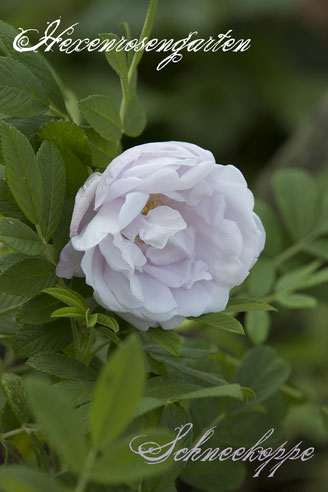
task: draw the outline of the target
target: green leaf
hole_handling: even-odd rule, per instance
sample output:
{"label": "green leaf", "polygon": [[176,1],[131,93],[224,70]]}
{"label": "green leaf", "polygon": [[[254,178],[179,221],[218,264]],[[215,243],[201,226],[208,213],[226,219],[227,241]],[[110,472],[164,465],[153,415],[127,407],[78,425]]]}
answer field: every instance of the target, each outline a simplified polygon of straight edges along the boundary
{"label": "green leaf", "polygon": [[262,222],[266,232],[266,240],[265,245],[264,252],[270,256],[274,257],[278,255],[282,250],[284,246],[284,240],[283,231],[280,223],[276,215],[271,206],[264,202],[260,200],[256,200],[255,205],[254,211],[258,214]]}
{"label": "green leaf", "polygon": [[65,199],[64,210],[64,214],[63,212],[58,226],[53,237],[53,252],[58,263],[60,256],[62,250],[69,240],[70,224],[72,216],[74,205],[74,198],[68,195]]}
{"label": "green leaf", "polygon": [[271,292],[273,284],[275,280],[276,275],[275,266],[273,260],[266,258],[260,258],[257,262],[252,269],[250,274],[247,280],[247,286],[249,294],[254,297],[261,297],[266,295]]}
{"label": "green leaf", "polygon": [[167,375],[167,370],[165,366],[162,362],[157,361],[152,357],[150,353],[146,351],[145,356],[146,354],[147,360],[147,361],[150,365],[152,369],[155,374],[162,375]]}
{"label": "green leaf", "polygon": [[[127,87],[128,81],[128,69],[126,53],[124,50],[118,51],[116,49],[112,49],[109,51],[105,51],[106,60],[114,71],[118,74],[121,79],[124,86]],[[119,37],[116,34],[110,33],[107,34],[103,33],[98,35],[102,40],[106,40],[110,41],[115,40],[115,44],[119,41]]]}
{"label": "green leaf", "polygon": [[45,288],[51,285],[55,282],[55,275],[54,266],[46,260],[39,258],[24,258],[5,269],[5,270],[0,276],[0,291],[15,295],[26,296],[33,296]]}
{"label": "green leaf", "polygon": [[75,359],[66,356],[62,354],[49,352],[40,354],[38,353],[30,358],[26,363],[30,367],[38,371],[52,375],[63,379],[84,380],[92,381],[95,379],[95,375],[93,371],[79,361]]}
{"label": "green leaf", "polygon": [[4,272],[7,269],[12,266],[16,263],[24,259],[26,259],[26,256],[20,253],[10,253],[3,256],[0,256],[0,274]]}
{"label": "green leaf", "polygon": [[98,323],[105,326],[109,328],[116,333],[119,331],[119,325],[115,318],[106,315],[101,313],[96,313],[97,315],[97,323]]}
{"label": "green leaf", "polygon": [[87,166],[91,165],[91,147],[86,135],[82,128],[75,124],[60,120],[58,121],[53,121],[43,127],[39,134],[40,140],[47,140],[53,142],[57,147],[64,161],[66,170],[66,181],[69,194],[75,196],[76,192],[84,183],[88,176],[88,171]]}
{"label": "green leaf", "polygon": [[318,271],[314,273],[308,278],[303,281],[300,285],[299,289],[307,289],[318,285],[323,284],[328,282],[328,268],[323,268]]}
{"label": "green leaf", "polygon": [[289,290],[302,290],[306,289],[328,282],[328,268],[324,268],[317,270],[320,265],[320,261],[315,261],[310,264],[288,273],[281,277],[277,283],[276,288],[277,295],[280,291]]}
{"label": "green leaf", "polygon": [[25,217],[17,205],[13,197],[5,180],[0,178],[0,214],[8,217],[12,217],[21,220]]}
{"label": "green leaf", "polygon": [[303,170],[299,169],[287,169],[278,171],[274,174],[273,181],[273,188],[276,201],[285,223],[287,229],[293,239],[298,240],[303,239],[310,231],[314,229],[318,218],[318,190],[315,181],[311,175]]}
{"label": "green leaf", "polygon": [[152,328],[147,331],[148,337],[154,342],[161,346],[165,350],[176,357],[179,357],[181,349],[182,343],[182,339],[178,333],[172,330],[168,331],[164,331],[163,329],[159,328]]}
{"label": "green leaf", "polygon": [[49,323],[54,320],[51,317],[51,315],[55,309],[60,307],[61,305],[58,301],[49,296],[45,294],[39,294],[26,302],[20,306],[16,314],[16,320],[22,324],[35,325]]}
{"label": "green leaf", "polygon": [[[175,462],[168,472],[156,478],[149,479],[142,484],[142,490],[145,492],[166,492],[170,491],[170,487],[174,481],[179,475],[187,463],[181,460]],[[172,430],[191,422],[191,418],[188,412],[179,404],[171,404],[164,407],[160,420],[159,427],[164,429],[168,429]],[[177,449],[186,448],[190,449],[192,446],[193,434],[192,429],[186,436],[179,440],[179,445]]]}
{"label": "green leaf", "polygon": [[[208,356],[216,351],[214,347],[206,342],[199,340],[201,339],[194,340],[184,337],[183,342],[181,349],[180,356],[185,357],[191,359],[201,359]],[[160,346],[156,344],[149,344],[144,344],[144,348],[156,354],[162,355],[166,355],[164,350]]]}
{"label": "green leaf", "polygon": [[203,388],[189,392],[185,394],[176,395],[172,395],[171,399],[177,401],[197,399],[201,398],[216,397],[226,397],[235,398],[243,401],[243,394],[239,385],[237,384],[225,384],[225,385]]}
{"label": "green leaf", "polygon": [[104,138],[111,141],[119,141],[121,137],[121,125],[120,116],[118,111],[110,99],[104,95],[92,95],[78,102],[82,113],[87,122],[94,128],[94,130]]}
{"label": "green leaf", "polygon": [[145,371],[142,351],[136,336],[130,336],[126,341],[122,342],[108,361],[99,377],[91,410],[90,423],[92,440],[95,447],[103,447],[120,434],[133,418],[137,404],[142,394],[145,377]]}
{"label": "green leaf", "polygon": [[43,254],[44,246],[35,232],[30,227],[16,219],[7,217],[0,218],[0,241],[15,250],[31,256]]}
{"label": "green leaf", "polygon": [[104,326],[96,325],[96,330],[103,334],[108,338],[116,345],[118,346],[119,345],[121,341],[119,337],[110,329]]}
{"label": "green leaf", "polygon": [[261,344],[265,342],[268,336],[270,329],[271,319],[268,313],[264,311],[253,311],[247,313],[245,319],[245,325],[247,333],[250,338],[254,344]]}
{"label": "green leaf", "polygon": [[[139,455],[133,452],[129,447],[130,442],[136,437],[136,433],[123,439],[117,440],[109,446],[97,460],[91,475],[91,479],[96,482],[106,485],[112,485],[125,483],[129,483],[160,474],[169,469],[173,462],[172,458],[157,464],[155,466],[151,466]],[[173,434],[167,430],[146,428],[148,429],[138,431],[139,439],[134,449],[143,442],[148,442],[155,443],[162,446],[172,441],[174,438]]]}
{"label": "green leaf", "polygon": [[58,77],[45,59],[40,53],[31,51],[27,52],[19,52],[14,49],[13,45],[13,41],[19,32],[10,25],[0,20],[0,52],[7,56],[11,56],[27,66],[42,86],[44,92],[51,103],[61,111],[65,112],[65,105],[59,85]]}
{"label": "green leaf", "polygon": [[43,353],[56,352],[67,346],[71,342],[72,338],[71,328],[69,325],[62,322],[54,322],[56,323],[51,323],[40,326],[23,326],[17,333],[13,341],[13,349],[16,355],[21,358],[26,358]]}
{"label": "green leaf", "polygon": [[37,463],[39,469],[44,471],[49,472],[51,465],[50,458],[41,443],[39,439],[35,433],[31,433],[30,436],[31,444]]}
{"label": "green leaf", "polygon": [[328,238],[323,238],[325,239],[318,239],[309,243],[304,245],[303,250],[308,253],[319,258],[324,260],[328,260]]}
{"label": "green leaf", "polygon": [[40,471],[34,470],[21,465],[19,466],[2,467],[0,470],[0,477],[1,489],[5,492],[63,492],[63,489],[56,482],[53,478]]}
{"label": "green leaf", "polygon": [[153,410],[162,407],[166,403],[162,400],[158,398],[148,397],[142,397],[139,401],[135,414],[136,419],[137,418],[144,415]]}
{"label": "green leaf", "polygon": [[[140,41],[145,38],[149,38],[151,33],[156,14],[158,0],[150,0],[145,21],[143,27],[140,37]],[[144,50],[140,50],[135,52],[131,66],[130,71],[130,77],[132,76],[136,69],[142,57]]]}
{"label": "green leaf", "polygon": [[198,381],[204,381],[213,385],[219,385],[227,383],[224,379],[216,374],[207,371],[203,371],[187,365],[185,360],[179,359],[179,361],[169,355],[165,355],[159,354],[151,350],[147,347],[151,354],[154,359],[164,363],[168,370],[169,374],[173,374],[174,377],[178,376],[181,377],[181,374],[185,379],[185,375],[190,379]]}
{"label": "green leaf", "polygon": [[293,290],[297,289],[303,285],[305,281],[307,281],[320,266],[322,264],[318,261],[314,261],[310,263],[297,269],[287,273],[280,277],[276,285],[276,292],[278,292],[289,289]]}
{"label": "green leaf", "polygon": [[282,294],[276,297],[276,301],[281,305],[287,308],[292,309],[312,308],[316,307],[318,303],[317,299],[311,296],[303,294]]}
{"label": "green leaf", "polygon": [[39,115],[47,110],[48,104],[42,87],[28,67],[16,60],[0,56],[0,111],[10,116],[16,117],[29,118]]}
{"label": "green leaf", "polygon": [[93,314],[90,313],[90,309],[87,309],[86,313],[85,311],[85,319],[87,327],[87,328],[91,328],[94,327],[97,322],[97,313]]}
{"label": "green leaf", "polygon": [[250,403],[257,404],[265,400],[275,393],[289,377],[290,371],[290,367],[288,363],[277,355],[273,349],[263,346],[259,346],[253,348],[247,352],[237,369],[232,380],[243,386],[249,387],[256,392],[256,399]]}
{"label": "green leaf", "polygon": [[132,92],[129,96],[124,114],[123,125],[123,130],[125,134],[131,137],[136,137],[140,135],[143,131],[146,125],[146,116],[144,111],[142,107],[139,102],[137,95]]}
{"label": "green leaf", "polygon": [[238,312],[259,311],[273,311],[277,310],[274,307],[267,303],[258,299],[246,298],[231,298],[228,303],[227,307],[225,308],[225,312]]}
{"label": "green leaf", "polygon": [[97,168],[106,168],[111,161],[118,155],[122,152],[122,150],[120,142],[114,142],[106,140],[97,133],[91,128],[86,128],[85,131],[90,143],[92,147],[92,165]]}
{"label": "green leaf", "polygon": [[54,318],[59,318],[63,317],[72,318],[78,318],[85,319],[85,315],[81,312],[81,309],[77,308],[69,307],[66,307],[58,309],[52,313],[51,317]]}
{"label": "green leaf", "polygon": [[56,388],[60,389],[60,391],[63,391],[74,407],[80,406],[90,402],[92,398],[92,396],[95,386],[95,382],[85,380],[81,381],[75,380],[77,381],[63,381],[56,384]]}
{"label": "green leaf", "polygon": [[6,398],[8,404],[18,420],[22,424],[26,424],[29,419],[29,412],[26,399],[26,395],[24,386],[22,378],[14,374],[10,373],[3,373],[0,380],[0,386]]}
{"label": "green leaf", "polygon": [[43,293],[44,292],[59,300],[65,304],[73,308],[79,309],[84,316],[85,311],[89,308],[84,298],[77,292],[70,289],[66,287],[54,287],[52,288],[44,289]]}
{"label": "green leaf", "polygon": [[37,163],[41,172],[43,192],[43,212],[40,226],[42,234],[47,242],[53,235],[59,223],[64,204],[65,194],[65,165],[60,153],[54,143],[48,141],[44,141],[41,146],[37,154]]}
{"label": "green leaf", "polygon": [[51,121],[59,119],[45,114],[37,117],[31,118],[6,118],[5,121],[9,125],[14,127],[23,134],[24,134],[31,144],[33,148],[37,148],[40,142],[37,137],[38,133],[43,126]]}
{"label": "green leaf", "polygon": [[195,399],[213,397],[229,397],[243,400],[243,394],[241,388],[238,384],[223,384],[216,386],[204,387],[190,383],[185,382],[169,377],[158,376],[150,379],[144,396],[155,398],[161,400],[162,403],[166,403],[174,401],[178,401]]}
{"label": "green leaf", "polygon": [[27,298],[15,296],[3,293],[0,293],[0,334],[10,334],[15,333],[19,326],[15,321],[16,315],[17,310],[23,305]]}
{"label": "green leaf", "polygon": [[78,414],[73,408],[63,393],[54,387],[39,379],[32,379],[27,382],[27,389],[31,408],[37,423],[51,444],[62,458],[76,471],[81,472],[83,468],[87,454],[83,427]]}
{"label": "green leaf", "polygon": [[259,411],[252,411],[246,413],[236,414],[229,417],[222,421],[213,437],[215,441],[211,444],[218,445],[224,443],[230,446],[237,448],[242,446],[248,448],[252,447],[271,427],[275,428],[274,434],[267,440],[264,442],[266,447],[279,442],[283,437],[281,430],[277,425],[277,421],[270,416]]}
{"label": "green leaf", "polygon": [[190,317],[187,318],[205,325],[222,329],[235,333],[244,334],[244,330],[241,324],[234,318],[232,316],[220,313],[210,313],[199,316],[198,318]]}
{"label": "green leaf", "polygon": [[320,214],[317,226],[321,234],[325,234],[328,233],[328,192],[326,189],[323,194],[321,198],[321,201]]}
{"label": "green leaf", "polygon": [[3,158],[6,166],[6,173],[8,186],[15,199],[17,204],[25,215],[32,223],[36,224],[40,222],[42,213],[42,183],[40,171],[37,164],[33,149],[25,136],[13,127],[2,122],[0,123],[0,132]]}
{"label": "green leaf", "polygon": [[246,474],[245,466],[241,462],[237,462],[227,459],[226,461],[214,462],[207,461],[189,462],[183,471],[180,478],[192,487],[197,490],[212,492],[223,492],[239,490],[245,480]]}

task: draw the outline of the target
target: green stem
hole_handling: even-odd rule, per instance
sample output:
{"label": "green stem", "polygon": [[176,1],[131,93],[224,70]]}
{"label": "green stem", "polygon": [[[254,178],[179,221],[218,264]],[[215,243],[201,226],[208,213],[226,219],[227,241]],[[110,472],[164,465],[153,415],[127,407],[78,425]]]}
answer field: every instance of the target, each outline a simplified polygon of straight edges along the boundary
{"label": "green stem", "polygon": [[82,353],[83,361],[88,365],[92,359],[93,355],[92,357],[93,352],[90,353],[90,351],[94,342],[95,332],[95,328],[91,326],[89,336],[87,342],[84,347],[82,351]]}
{"label": "green stem", "polygon": [[80,341],[78,328],[76,320],[74,318],[70,318],[73,335],[74,344],[76,353],[77,355],[80,351]]}
{"label": "green stem", "polygon": [[259,299],[262,301],[268,303],[270,303],[274,301],[279,297],[282,295],[287,294],[291,294],[296,290],[294,289],[283,289],[285,290],[278,291],[268,296]]}
{"label": "green stem", "polygon": [[89,479],[91,472],[93,466],[97,455],[97,450],[94,448],[90,449],[90,450],[86,460],[84,469],[80,477],[75,489],[75,492],[84,492],[88,484]]}
{"label": "green stem", "polygon": [[32,427],[22,426],[22,427],[8,432],[1,435],[0,438],[4,440],[4,439],[8,439],[15,436],[23,433],[27,433],[28,434],[32,432],[36,432],[37,430],[37,429]]}
{"label": "green stem", "polygon": [[120,111],[120,115],[122,131],[124,132],[123,124],[126,107],[127,103],[128,95],[128,86],[127,88],[121,78],[122,101],[121,102]]}
{"label": "green stem", "polygon": [[323,233],[321,232],[320,229],[313,231],[309,234],[301,241],[297,242],[282,252],[275,258],[274,263],[276,266],[280,266],[282,263],[301,251],[307,243],[310,243]]}
{"label": "green stem", "polygon": [[[140,61],[144,50],[135,52],[130,66],[127,75],[127,79],[123,81],[121,77],[122,99],[120,109],[120,115],[122,130],[124,132],[123,122],[128,98],[130,85],[132,78],[137,66]],[[140,37],[139,41],[149,36],[151,31],[157,8],[158,0],[150,0],[150,1],[146,17]]]}
{"label": "green stem", "polygon": [[17,435],[21,434],[25,432],[25,430],[24,428],[20,428],[8,432],[1,435],[1,439],[8,439]]}
{"label": "green stem", "polygon": [[299,242],[294,244],[285,250],[281,253],[275,258],[274,263],[276,266],[280,266],[283,262],[287,260],[302,250],[304,243]]}
{"label": "green stem", "polygon": [[102,343],[95,348],[93,352],[90,353],[90,359],[91,361],[94,356],[95,356],[97,352],[110,343],[111,341],[112,340],[108,339]]}
{"label": "green stem", "polygon": [[[149,6],[146,18],[143,27],[140,37],[140,41],[148,35],[150,35],[151,30],[153,21],[155,17],[157,8],[158,0],[150,0]],[[130,83],[134,72],[142,56],[143,51],[135,52],[128,73],[128,82]]]}

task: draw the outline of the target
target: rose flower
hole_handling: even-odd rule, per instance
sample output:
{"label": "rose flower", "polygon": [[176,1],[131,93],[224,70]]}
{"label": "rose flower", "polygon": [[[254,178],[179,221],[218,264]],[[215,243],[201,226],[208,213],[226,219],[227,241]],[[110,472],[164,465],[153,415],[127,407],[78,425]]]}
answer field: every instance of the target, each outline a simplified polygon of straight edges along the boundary
{"label": "rose flower", "polygon": [[62,251],[56,272],[59,277],[84,276],[87,284],[93,288],[96,301],[102,306],[114,312],[141,330],[159,326],[165,329],[173,329],[188,316],[196,317],[206,313],[223,311],[228,301],[230,288],[242,284],[264,247],[265,234],[261,221],[253,211],[254,199],[241,172],[234,165],[217,165],[212,153],[193,144],[181,142],[158,142],[132,147],[114,159],[103,173],[93,173],[77,194],[70,229],[70,241]]}

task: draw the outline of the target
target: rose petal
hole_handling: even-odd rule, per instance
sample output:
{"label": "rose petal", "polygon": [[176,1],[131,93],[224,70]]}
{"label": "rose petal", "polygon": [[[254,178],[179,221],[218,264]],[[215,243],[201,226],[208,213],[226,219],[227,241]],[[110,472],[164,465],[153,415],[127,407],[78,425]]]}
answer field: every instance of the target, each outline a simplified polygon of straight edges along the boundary
{"label": "rose petal", "polygon": [[69,279],[73,277],[71,276],[83,277],[83,272],[80,265],[84,253],[80,251],[76,251],[72,245],[70,241],[63,249],[61,252],[59,262],[56,267],[56,275],[59,277]]}
{"label": "rose petal", "polygon": [[188,226],[179,212],[167,206],[160,206],[149,211],[145,219],[144,226],[139,233],[139,237],[146,243],[156,248],[163,249],[169,238],[178,232],[183,230]]}
{"label": "rose petal", "polygon": [[90,176],[78,192],[75,199],[75,205],[72,217],[70,228],[70,237],[77,235],[80,224],[86,212],[93,202],[97,186],[100,180],[102,175],[99,173],[95,173]]}
{"label": "rose petal", "polygon": [[109,233],[114,234],[120,231],[119,222],[119,214],[123,204],[123,200],[119,198],[109,204],[102,206],[99,210],[96,215],[78,236],[75,236],[72,240],[73,247],[77,250],[81,251],[91,249],[102,241]]}

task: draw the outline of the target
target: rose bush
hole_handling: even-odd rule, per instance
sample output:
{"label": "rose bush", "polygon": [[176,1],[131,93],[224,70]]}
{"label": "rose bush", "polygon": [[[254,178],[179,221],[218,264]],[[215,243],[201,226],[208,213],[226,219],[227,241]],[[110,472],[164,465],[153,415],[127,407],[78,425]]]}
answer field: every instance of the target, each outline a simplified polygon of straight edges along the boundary
{"label": "rose bush", "polygon": [[62,251],[56,274],[61,277],[85,276],[87,282],[94,290],[94,296],[98,303],[107,309],[115,312],[141,330],[160,325],[165,329],[173,329],[188,316],[198,316],[204,313],[222,311],[226,306],[231,288],[243,282],[264,247],[265,233],[260,220],[253,211],[254,199],[241,172],[234,165],[217,165],[212,153],[193,144],[181,142],[157,142],[133,147],[114,159],[104,172],[92,174],[77,194],[70,229],[70,241]]}

